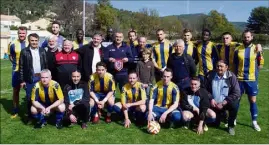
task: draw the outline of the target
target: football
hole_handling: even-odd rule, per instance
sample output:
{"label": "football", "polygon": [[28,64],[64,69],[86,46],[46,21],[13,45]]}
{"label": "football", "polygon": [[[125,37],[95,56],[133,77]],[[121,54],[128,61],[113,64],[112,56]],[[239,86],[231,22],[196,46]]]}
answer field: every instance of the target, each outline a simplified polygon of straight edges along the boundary
{"label": "football", "polygon": [[161,128],[160,129],[160,124],[156,121],[152,121],[148,124],[147,129],[147,131],[151,134],[158,134]]}

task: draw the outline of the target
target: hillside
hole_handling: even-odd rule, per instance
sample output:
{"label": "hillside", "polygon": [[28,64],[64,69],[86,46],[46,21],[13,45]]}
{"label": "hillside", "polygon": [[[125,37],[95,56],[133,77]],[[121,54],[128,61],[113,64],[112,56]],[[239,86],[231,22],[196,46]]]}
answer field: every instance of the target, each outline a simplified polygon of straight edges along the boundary
{"label": "hillside", "polygon": [[233,25],[241,31],[244,31],[246,27],[247,23],[245,22],[231,22]]}
{"label": "hillside", "polygon": [[[194,14],[188,14],[176,15],[172,15],[163,17],[163,18],[168,17],[175,17],[182,21],[183,22],[183,26],[187,28],[194,29],[192,28],[196,28],[194,31],[199,31],[201,30],[197,30],[198,27],[198,29],[202,29],[202,23],[207,16],[206,14],[201,13],[198,13]],[[243,31],[246,27],[247,23],[245,22],[231,22],[235,27],[241,31]]]}

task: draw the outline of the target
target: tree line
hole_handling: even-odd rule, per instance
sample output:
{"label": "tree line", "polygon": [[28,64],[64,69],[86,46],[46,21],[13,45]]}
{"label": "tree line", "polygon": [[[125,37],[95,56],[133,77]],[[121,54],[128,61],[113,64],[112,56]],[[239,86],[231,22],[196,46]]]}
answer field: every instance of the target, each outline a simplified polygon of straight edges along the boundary
{"label": "tree line", "polygon": [[[149,37],[151,39],[155,39],[155,30],[162,27],[168,35],[168,39],[174,39],[180,37],[184,28],[190,28],[193,32],[194,38],[200,38],[200,31],[204,28],[209,28],[212,32],[212,38],[217,40],[223,32],[228,31],[233,34],[235,39],[240,39],[241,31],[228,21],[225,15],[214,10],[210,11],[208,15],[197,15],[196,19],[191,19],[189,15],[184,18],[176,16],[172,16],[160,17],[158,11],[154,9],[143,8],[138,12],[133,12],[126,10],[113,8],[109,0],[98,0],[96,4],[86,2],[86,11],[85,15],[86,21],[86,36],[90,36],[97,32],[105,33],[109,27],[116,31],[122,31],[126,36],[129,29],[134,29],[141,35]],[[1,14],[6,14],[15,15],[22,19],[22,23],[35,20],[46,17],[51,18],[51,20],[57,20],[61,22],[62,26],[62,34],[67,37],[74,37],[76,28],[82,28],[82,20],[83,0],[33,0],[29,1],[25,0],[14,0],[10,1],[1,1]],[[253,9],[247,23],[247,27],[255,32],[261,40],[268,41],[267,37],[269,33],[269,7],[258,7]],[[47,30],[51,31],[50,26]]]}

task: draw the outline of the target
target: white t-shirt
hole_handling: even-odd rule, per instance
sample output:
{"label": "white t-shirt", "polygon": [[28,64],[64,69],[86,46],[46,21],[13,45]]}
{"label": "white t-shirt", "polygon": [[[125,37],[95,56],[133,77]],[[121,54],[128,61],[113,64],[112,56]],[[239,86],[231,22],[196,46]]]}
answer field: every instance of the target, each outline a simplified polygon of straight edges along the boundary
{"label": "white t-shirt", "polygon": [[30,49],[32,56],[33,67],[34,73],[40,73],[41,71],[41,65],[40,61],[39,48],[34,48],[36,49],[31,48]]}
{"label": "white t-shirt", "polygon": [[92,73],[95,73],[96,71],[96,64],[101,61],[100,51],[101,45],[97,46],[99,47],[93,47],[94,49],[94,53],[92,63]]}

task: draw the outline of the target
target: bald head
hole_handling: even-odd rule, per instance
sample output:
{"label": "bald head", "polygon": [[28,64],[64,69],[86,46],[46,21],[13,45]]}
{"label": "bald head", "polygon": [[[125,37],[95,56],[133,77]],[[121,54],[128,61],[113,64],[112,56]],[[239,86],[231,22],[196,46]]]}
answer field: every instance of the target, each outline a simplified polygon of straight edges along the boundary
{"label": "bald head", "polygon": [[73,47],[73,45],[71,41],[69,40],[65,40],[64,42],[64,46],[63,50],[68,53],[72,51],[71,50]]}
{"label": "bald head", "polygon": [[146,46],[147,38],[145,37],[139,37],[138,41],[140,48],[145,48]]}

